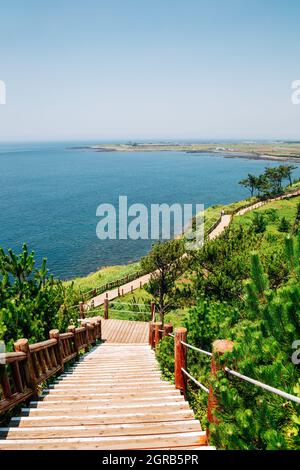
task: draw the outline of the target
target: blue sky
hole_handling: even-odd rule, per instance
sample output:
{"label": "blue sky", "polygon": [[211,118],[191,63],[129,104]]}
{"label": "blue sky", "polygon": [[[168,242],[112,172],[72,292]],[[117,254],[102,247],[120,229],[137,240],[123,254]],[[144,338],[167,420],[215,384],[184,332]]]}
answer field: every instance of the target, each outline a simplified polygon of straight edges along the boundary
{"label": "blue sky", "polygon": [[218,138],[265,139],[281,138],[300,139],[300,107],[291,103],[291,82],[300,78],[300,39],[299,26],[300,4],[298,0],[124,0],[53,0],[47,3],[36,0],[11,0],[0,4],[0,79],[5,81],[7,89],[7,105],[0,105],[0,140],[89,140],[173,138],[178,139],[211,139]]}

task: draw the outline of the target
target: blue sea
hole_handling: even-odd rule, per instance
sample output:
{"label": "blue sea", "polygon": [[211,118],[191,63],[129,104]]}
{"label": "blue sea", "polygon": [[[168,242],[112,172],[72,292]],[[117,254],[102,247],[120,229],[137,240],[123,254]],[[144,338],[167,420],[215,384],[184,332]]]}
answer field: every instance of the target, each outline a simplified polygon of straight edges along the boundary
{"label": "blue sea", "polygon": [[[142,153],[96,152],[84,149],[80,150],[70,147],[83,146],[87,143],[70,142],[58,143],[0,144],[0,245],[6,249],[10,247],[19,252],[24,241],[35,253],[39,264],[44,256],[48,259],[48,267],[53,274],[64,279],[85,275],[103,266],[128,263],[137,260],[151,249],[151,240],[99,240],[96,235],[96,226],[99,220],[96,216],[96,208],[102,203],[118,204],[119,195],[128,195],[128,203],[143,203],[149,206],[153,203],[188,203],[209,205],[228,203],[247,197],[249,193],[237,183],[249,173],[260,174],[266,166],[277,166],[277,162],[227,158],[213,154],[189,154],[178,152],[148,152]],[[300,168],[293,173],[295,177],[300,177]]]}

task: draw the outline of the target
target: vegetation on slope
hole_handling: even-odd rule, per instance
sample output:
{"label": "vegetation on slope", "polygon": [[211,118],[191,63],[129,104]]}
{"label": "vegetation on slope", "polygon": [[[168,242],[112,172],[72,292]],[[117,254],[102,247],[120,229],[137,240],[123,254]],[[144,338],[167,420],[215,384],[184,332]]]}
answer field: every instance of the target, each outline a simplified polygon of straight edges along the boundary
{"label": "vegetation on slope", "polygon": [[[189,310],[183,323],[188,329],[188,342],[210,352],[214,339],[232,339],[235,344],[233,354],[226,359],[230,367],[251,377],[300,397],[300,367],[292,363],[293,342],[300,339],[300,291],[299,287],[300,273],[299,261],[300,251],[300,235],[296,221],[299,216],[299,197],[288,200],[272,202],[250,213],[235,218],[230,228],[219,238],[206,244],[202,250],[195,254],[190,271],[191,280],[189,297],[195,303]],[[210,437],[219,449],[292,449],[299,448],[300,425],[299,406],[251,385],[225,375],[221,372],[215,380],[211,379],[209,358],[189,350],[188,361],[190,373],[207,386],[212,384],[220,404],[218,412],[219,426],[210,425]],[[189,396],[195,411],[203,426],[207,426],[207,394],[189,384]],[[172,376],[174,368],[173,359],[173,340],[169,338],[161,342],[159,356],[163,370],[168,377]],[[266,222],[264,230],[255,232],[255,213],[261,214]],[[280,231],[279,222],[284,216],[288,222],[290,234]]]}
{"label": "vegetation on slope", "polygon": [[98,287],[104,284],[109,283],[118,279],[134,273],[140,269],[140,263],[137,262],[126,265],[118,265],[106,267],[101,268],[100,270],[94,273],[89,274],[88,276],[75,278],[69,281],[65,281],[64,284],[65,286],[69,286],[73,285],[74,289],[81,293],[84,293],[88,291]]}

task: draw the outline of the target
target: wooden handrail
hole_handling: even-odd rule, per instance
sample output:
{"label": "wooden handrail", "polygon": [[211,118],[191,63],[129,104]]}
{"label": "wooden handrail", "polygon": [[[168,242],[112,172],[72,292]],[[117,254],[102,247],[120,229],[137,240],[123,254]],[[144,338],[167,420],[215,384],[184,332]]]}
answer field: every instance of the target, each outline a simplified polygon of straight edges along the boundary
{"label": "wooden handrail", "polygon": [[1,353],[0,356],[0,363],[3,364],[5,363],[8,364],[15,362],[20,362],[26,359],[26,354],[21,352],[10,352],[6,353]]}
{"label": "wooden handrail", "polygon": [[48,348],[56,344],[56,340],[52,339],[50,339],[38,343],[30,344],[29,346],[30,352],[38,352]]}
{"label": "wooden handrail", "polygon": [[18,404],[32,397],[37,398],[38,394],[38,385],[55,375],[62,372],[65,363],[78,357],[81,349],[88,351],[91,344],[95,344],[97,340],[101,339],[101,321],[99,316],[92,321],[84,326],[77,328],[70,326],[67,332],[61,333],[57,330],[51,330],[49,334],[50,339],[38,343],[30,344],[27,339],[20,339],[14,345],[15,352],[0,353],[0,413],[6,412]]}

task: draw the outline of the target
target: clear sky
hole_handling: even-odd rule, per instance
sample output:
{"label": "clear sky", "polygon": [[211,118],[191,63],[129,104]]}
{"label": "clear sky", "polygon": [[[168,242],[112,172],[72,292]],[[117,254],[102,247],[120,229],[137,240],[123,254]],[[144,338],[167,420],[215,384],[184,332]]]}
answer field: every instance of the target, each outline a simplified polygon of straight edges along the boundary
{"label": "clear sky", "polygon": [[7,89],[7,105],[0,105],[0,140],[94,140],[160,138],[188,139],[241,138],[281,138],[300,139],[300,106],[291,104],[291,82],[300,78],[300,4],[298,0],[52,0],[11,0],[0,3],[0,79],[5,81]]}

